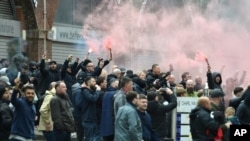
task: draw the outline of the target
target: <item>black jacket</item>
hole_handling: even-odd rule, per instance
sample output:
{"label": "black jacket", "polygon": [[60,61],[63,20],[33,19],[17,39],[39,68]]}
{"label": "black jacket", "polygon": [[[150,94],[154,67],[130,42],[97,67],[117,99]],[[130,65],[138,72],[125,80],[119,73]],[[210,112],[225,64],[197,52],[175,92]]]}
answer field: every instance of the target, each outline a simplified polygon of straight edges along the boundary
{"label": "black jacket", "polygon": [[134,77],[133,80],[134,84],[133,82],[133,90],[140,94],[146,94],[146,81],[141,79],[138,77]]}
{"label": "black jacket", "polygon": [[[153,74],[152,71],[149,71],[146,76],[147,88],[148,86],[147,90],[148,89],[155,87],[157,89],[161,87],[159,81],[160,83],[160,76],[158,75]],[[157,80],[156,84],[154,86],[154,81]]]}
{"label": "black jacket", "polygon": [[213,139],[216,135],[217,131],[220,126],[220,124],[213,119],[210,114],[211,111],[207,109],[203,108],[199,106],[196,107],[196,108],[192,110],[189,116],[190,118],[190,128],[193,141],[213,141]]}
{"label": "black jacket", "polygon": [[13,113],[8,104],[9,104],[9,102],[1,100],[0,101],[0,140],[8,140],[8,138],[10,134],[11,126],[13,117]]}
{"label": "black jacket", "polygon": [[146,112],[142,112],[138,110],[137,111],[137,112],[141,120],[142,126],[143,137],[143,141],[160,141],[160,139],[157,134],[153,131],[152,126],[151,118],[149,114]]}
{"label": "black jacket", "polygon": [[167,136],[167,129],[168,131],[167,118],[166,113],[167,113],[174,109],[177,105],[177,101],[176,96],[172,94],[172,95],[169,96],[169,103],[168,105],[164,105],[160,103],[157,101],[153,100],[148,102],[148,106],[147,111],[151,117],[152,119],[152,124],[153,130],[155,130],[158,135],[162,138],[168,137]]}
{"label": "black jacket", "polygon": [[46,60],[42,59],[40,65],[40,74],[38,91],[37,93],[39,98],[46,93],[44,92],[49,89],[49,86],[51,82],[55,81],[59,81],[60,79],[60,72],[57,70],[52,70],[48,69],[50,70],[45,69],[45,61]]}
{"label": "black jacket", "polygon": [[[208,73],[210,72],[207,73],[207,78],[209,89],[213,89],[217,88],[222,90],[223,91],[221,86],[222,82],[222,78],[220,73],[216,72],[210,73],[212,72]],[[221,81],[220,82],[216,82],[215,79],[218,75],[221,79]]]}
{"label": "black jacket", "polygon": [[52,119],[54,123],[54,128],[58,130],[61,130],[73,132],[75,128],[74,127],[74,121],[72,113],[73,109],[70,104],[69,100],[66,95],[60,94],[56,94],[51,100],[50,105],[51,109],[51,113]]}
{"label": "black jacket", "polygon": [[69,67],[69,62],[70,61],[66,60],[65,61],[62,68],[61,75],[62,80],[65,82],[67,89],[67,93],[72,101],[72,84],[73,86],[76,82],[76,75],[75,77],[76,73],[77,75],[76,68],[78,64],[79,63],[75,62],[74,63],[71,67],[71,73],[67,72],[67,68]]}

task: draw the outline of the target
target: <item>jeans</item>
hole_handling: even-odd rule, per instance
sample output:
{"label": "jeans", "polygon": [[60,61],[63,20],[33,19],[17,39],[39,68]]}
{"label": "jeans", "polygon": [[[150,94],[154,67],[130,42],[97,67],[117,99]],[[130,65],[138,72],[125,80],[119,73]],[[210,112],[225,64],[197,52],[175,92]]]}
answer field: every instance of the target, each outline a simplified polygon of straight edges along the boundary
{"label": "jeans", "polygon": [[77,135],[77,141],[84,141],[84,131],[83,127],[81,123],[81,119],[79,119],[75,118],[76,133]]}
{"label": "jeans", "polygon": [[85,141],[100,141],[100,137],[98,135],[99,131],[98,130],[97,124],[94,122],[83,122],[82,125],[84,129],[85,137]]}
{"label": "jeans", "polygon": [[60,130],[54,129],[53,133],[54,131],[55,140],[58,141],[71,141],[71,132],[64,130]]}
{"label": "jeans", "polygon": [[52,131],[43,131],[43,136],[45,137],[46,141],[56,141],[54,136],[54,132]]}

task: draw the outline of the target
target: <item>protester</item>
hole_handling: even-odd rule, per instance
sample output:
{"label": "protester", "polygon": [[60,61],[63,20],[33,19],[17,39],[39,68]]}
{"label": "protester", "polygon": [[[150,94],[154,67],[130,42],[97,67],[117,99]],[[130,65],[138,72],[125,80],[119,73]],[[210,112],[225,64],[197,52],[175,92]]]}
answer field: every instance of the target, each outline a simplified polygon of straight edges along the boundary
{"label": "protester", "polygon": [[227,122],[231,122],[233,126],[234,125],[240,125],[240,123],[238,117],[234,114],[236,113],[234,108],[232,107],[227,107],[225,111],[225,117]]}
{"label": "protester", "polygon": [[101,134],[103,137],[104,141],[114,141],[114,124],[115,120],[113,106],[113,98],[115,94],[116,93],[118,88],[119,82],[117,79],[112,79],[108,82],[109,84],[109,86],[103,97],[102,104],[101,127]]}
{"label": "protester", "polygon": [[138,104],[139,95],[136,93],[138,92],[130,91],[126,94],[126,104],[120,108],[119,109],[116,116],[115,121],[115,141],[142,141],[142,129],[141,122],[136,110],[136,107]]}
{"label": "protester", "polygon": [[9,62],[6,58],[2,58],[0,61],[0,69],[4,68],[8,68],[9,66]]}
{"label": "protester", "polygon": [[61,79],[65,82],[67,89],[67,93],[69,97],[69,98],[72,102],[72,85],[76,83],[76,76],[77,72],[76,69],[78,64],[79,58],[77,58],[73,64],[68,64],[72,61],[73,57],[72,55],[69,55],[65,61],[64,62],[63,67],[62,65],[61,75]]}
{"label": "protester", "polygon": [[175,75],[171,74],[166,78],[167,80],[167,86],[165,86],[171,88],[171,90],[173,90],[175,86],[176,88],[177,85],[175,81]]}
{"label": "protester", "polygon": [[35,88],[36,93],[38,89],[38,85],[39,81],[38,83],[40,75],[40,70],[38,68],[38,64],[34,61],[30,61],[29,66],[29,71],[27,73],[29,77],[29,83],[33,84]]}
{"label": "protester", "polygon": [[[221,124],[213,119],[210,113],[211,111],[211,107],[209,98],[203,96],[198,99],[198,101],[197,106],[193,109],[192,110],[189,116],[190,118],[190,129],[193,141],[198,141],[203,140],[210,141],[215,140],[218,131],[224,130],[228,128],[231,124],[230,122],[224,123],[226,124]],[[223,137],[219,138],[222,139],[222,138]]]}
{"label": "protester", "polygon": [[244,93],[244,100],[243,98],[244,102],[243,100],[238,107],[236,112],[236,116],[237,116],[240,122],[240,124],[245,125],[249,125],[250,123],[250,117],[249,119],[250,115],[250,91],[249,86],[246,91]]}
{"label": "protester", "polygon": [[69,99],[67,97],[66,89],[66,84],[62,81],[58,81],[55,86],[56,91],[56,95],[52,98],[50,103],[51,113],[53,124],[53,130],[55,138],[56,141],[70,141],[71,139],[71,132],[74,132],[75,129],[73,116],[72,113],[73,108],[71,107]]}
{"label": "protester", "polygon": [[101,129],[101,124],[102,108],[102,104],[104,95],[107,89],[107,82],[106,77],[100,76],[96,78],[96,86],[97,84],[99,88],[100,87],[99,95],[98,99],[96,103],[96,107],[97,119],[97,125],[98,131],[97,129],[98,133],[97,132],[98,139],[96,140],[102,140],[101,137],[102,139],[100,131]]}
{"label": "protester", "polygon": [[79,99],[77,98],[81,97],[82,92],[81,94],[82,87],[85,87],[84,79],[86,78],[86,74],[84,72],[80,72],[77,77],[77,84],[76,82],[73,86],[72,84],[72,98],[73,96],[72,102],[74,109],[73,113],[76,129],[77,141],[83,141],[84,139],[84,131],[81,120],[81,108],[82,108],[81,106],[77,107],[76,102],[78,102]]}
{"label": "protester", "polygon": [[197,97],[197,93],[194,89],[194,81],[190,79],[189,78],[186,82],[186,86],[187,94],[188,97]]}
{"label": "protester", "polygon": [[[31,141],[34,139],[35,139],[34,130],[36,113],[35,106],[33,103],[35,92],[34,87],[30,85],[27,85],[22,88],[21,88],[20,87],[21,82],[19,78],[18,78],[14,80],[15,86],[11,99],[11,103],[13,104],[15,108],[14,113],[14,117],[11,129],[11,133],[9,139],[12,141],[20,140]],[[20,90],[21,89],[22,89],[22,91],[24,95],[24,97],[20,96],[19,98],[18,95],[21,95]]]}
{"label": "protester", "polygon": [[56,92],[55,88],[56,82],[52,82],[50,85],[50,89],[45,92],[45,96],[42,104],[40,110],[39,108],[40,116],[38,130],[42,131],[44,136],[47,141],[55,141],[55,138],[53,132],[53,123],[51,113],[51,109],[50,104],[51,100],[55,94]]}
{"label": "protester", "polygon": [[200,76],[196,76],[195,79],[194,91],[196,91],[203,90],[205,86],[206,85],[203,85],[202,81],[202,77]]}
{"label": "protester", "polygon": [[150,115],[148,114],[146,110],[147,108],[148,101],[146,95],[142,94],[141,95],[140,93],[139,98],[137,109],[137,112],[140,118],[142,126],[142,130],[143,134],[142,133],[143,141],[160,141],[160,138],[159,137],[152,128],[152,123]]}
{"label": "protester", "polygon": [[77,95],[80,97],[77,97],[76,106],[80,108],[81,110],[81,119],[82,119],[81,123],[84,129],[85,141],[98,141],[100,140],[99,131],[100,133],[97,123],[97,110],[96,106],[99,95],[100,89],[100,87],[96,85],[96,81],[94,77],[90,76],[89,76],[85,78],[85,87],[82,88],[81,95]]}
{"label": "protester", "polygon": [[133,89],[133,83],[132,79],[131,79],[127,77],[122,77],[119,83],[121,88],[120,89],[114,96],[114,114],[116,117],[117,112],[121,106],[125,105],[126,101],[126,96],[127,92],[132,91]]}
{"label": "protester", "polygon": [[156,89],[160,88],[160,86],[158,82],[159,82],[160,78],[160,72],[161,74],[160,66],[157,64],[153,64],[151,70],[149,70],[148,74],[147,72],[146,79],[148,88],[146,89],[152,89],[150,88],[155,87]]}
{"label": "protester", "polygon": [[236,96],[229,101],[229,106],[233,107],[236,111],[241,102],[244,98],[245,97],[243,97],[245,93],[243,88],[241,87],[236,87],[234,90],[234,95]]}
{"label": "protester", "polygon": [[184,72],[181,76],[182,79],[180,83],[178,84],[181,84],[183,87],[184,88],[186,89],[186,81],[188,80],[189,72]]}
{"label": "protester", "polygon": [[40,79],[39,81],[37,93],[38,97],[39,98],[46,93],[44,92],[49,89],[49,86],[51,82],[55,82],[60,80],[61,79],[60,77],[60,73],[57,69],[57,62],[52,60],[52,61],[49,62],[49,67],[47,70],[45,67],[45,63],[46,55],[44,55],[46,54],[42,55],[42,59],[40,65]]}
{"label": "protester", "polygon": [[133,81],[133,90],[140,94],[146,94],[146,85],[147,87],[146,78],[146,73],[143,71],[141,71],[136,74],[138,75],[136,75],[131,78]]}
{"label": "protester", "polygon": [[121,70],[118,68],[115,69],[111,72],[113,73],[111,73],[106,77],[108,77],[107,80],[116,79],[120,80],[121,76]]}
{"label": "protester", "polygon": [[[165,140],[164,139],[169,137],[168,134],[168,130],[167,113],[172,111],[177,105],[177,101],[176,96],[175,96],[170,88],[165,88],[167,89],[163,89],[157,93],[158,92],[154,91],[148,92],[147,96],[149,103],[148,101],[148,106],[147,111],[150,115],[152,119],[152,127],[154,131],[158,134],[161,140]],[[158,94],[164,97],[164,100],[168,101],[168,105],[164,105],[164,104],[159,102],[159,98]]]}
{"label": "protester", "polygon": [[13,119],[13,112],[9,106],[10,100],[11,95],[9,90],[8,87],[0,85],[0,126],[0,140],[3,141],[8,141],[8,140],[10,134],[12,121]]}

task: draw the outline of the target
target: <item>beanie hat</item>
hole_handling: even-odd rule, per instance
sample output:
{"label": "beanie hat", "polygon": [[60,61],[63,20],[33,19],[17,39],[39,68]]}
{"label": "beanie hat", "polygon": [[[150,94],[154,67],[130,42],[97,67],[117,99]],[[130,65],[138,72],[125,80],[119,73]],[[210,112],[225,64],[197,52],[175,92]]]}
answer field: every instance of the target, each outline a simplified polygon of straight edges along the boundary
{"label": "beanie hat", "polygon": [[213,89],[210,96],[212,97],[210,98],[223,97],[224,95],[224,94],[222,90],[217,88],[215,89]]}
{"label": "beanie hat", "polygon": [[80,72],[77,77],[77,82],[80,84],[82,84],[87,76],[88,75],[84,72]]}

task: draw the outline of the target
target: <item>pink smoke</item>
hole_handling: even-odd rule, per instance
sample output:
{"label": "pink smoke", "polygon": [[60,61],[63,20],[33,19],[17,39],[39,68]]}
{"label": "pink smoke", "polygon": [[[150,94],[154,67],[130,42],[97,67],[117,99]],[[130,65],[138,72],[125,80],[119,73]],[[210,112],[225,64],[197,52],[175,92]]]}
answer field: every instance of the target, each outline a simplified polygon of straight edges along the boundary
{"label": "pink smoke", "polygon": [[[207,66],[204,62],[205,56],[209,60],[212,71],[219,71],[224,67],[222,75],[227,78],[238,72],[250,69],[247,60],[248,53],[250,49],[248,46],[250,38],[249,28],[248,27],[250,20],[250,12],[248,7],[250,2],[243,0],[241,2],[229,0],[225,6],[221,6],[222,4],[212,1],[207,5],[207,9],[202,11],[196,6],[192,4],[186,4],[182,7],[164,8],[160,7],[153,10],[151,8],[152,5],[146,4],[144,12],[140,14],[142,3],[124,3],[120,5],[108,2],[104,0],[85,20],[84,27],[89,27],[87,31],[98,30],[97,37],[90,34],[83,34],[89,47],[100,54],[111,46],[114,53],[112,58],[117,65],[123,66],[135,70],[150,69],[153,63],[157,63],[161,65],[162,71],[167,71],[171,63],[175,68],[174,73],[179,74],[185,71],[189,71],[193,76],[198,75],[206,76]],[[138,60],[129,60],[132,58],[146,53],[150,55],[152,51],[152,56],[156,56],[156,60],[152,58],[148,57],[148,64],[138,62]],[[231,17],[230,13],[235,14]],[[228,9],[232,9],[231,13]],[[197,56],[197,51],[200,54]]]}

